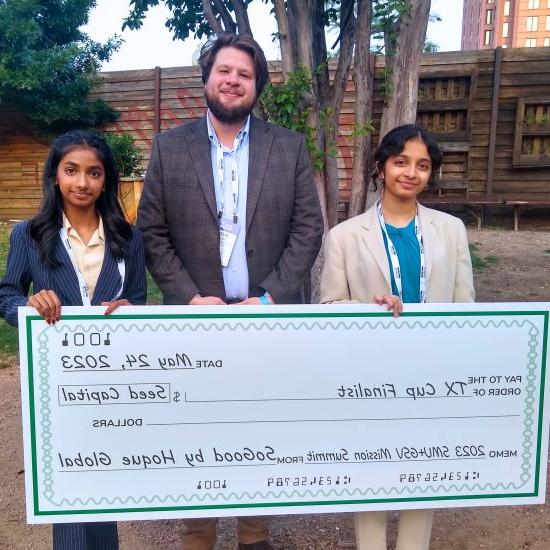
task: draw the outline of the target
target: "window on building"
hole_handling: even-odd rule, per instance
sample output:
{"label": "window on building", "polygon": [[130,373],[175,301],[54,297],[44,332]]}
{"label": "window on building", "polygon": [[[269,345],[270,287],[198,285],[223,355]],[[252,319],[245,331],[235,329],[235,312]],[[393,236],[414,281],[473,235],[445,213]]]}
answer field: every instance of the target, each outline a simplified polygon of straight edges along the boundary
{"label": "window on building", "polygon": [[504,22],[502,28],[502,36],[503,38],[507,38],[508,36],[509,28],[509,24],[506,22]]}
{"label": "window on building", "polygon": [[529,16],[531,17],[527,17],[527,31],[537,31],[538,29],[538,17],[536,16]]}
{"label": "window on building", "polygon": [[550,30],[550,16],[546,16],[546,30]]}
{"label": "window on building", "polygon": [[485,31],[484,40],[484,45],[491,45],[492,41],[492,30],[487,30]]}
{"label": "window on building", "polygon": [[509,16],[510,12],[510,2],[511,1],[507,0],[504,3],[504,16]]}
{"label": "window on building", "polygon": [[503,43],[501,46],[503,49],[506,48],[507,48],[507,44]]}
{"label": "window on building", "polygon": [[550,47],[550,37],[546,37],[548,38],[544,38],[544,41],[543,46],[546,47]]}
{"label": "window on building", "polygon": [[489,25],[493,24],[494,18],[494,10],[490,9],[491,10],[487,10],[486,15],[486,24]]}
{"label": "window on building", "polygon": [[493,4],[494,2],[494,0],[488,0],[487,3],[489,4]]}
{"label": "window on building", "polygon": [[536,39],[534,38],[527,38],[525,41],[525,47],[536,47]]}
{"label": "window on building", "polygon": [[539,9],[539,0],[529,0],[528,3],[528,9]]}

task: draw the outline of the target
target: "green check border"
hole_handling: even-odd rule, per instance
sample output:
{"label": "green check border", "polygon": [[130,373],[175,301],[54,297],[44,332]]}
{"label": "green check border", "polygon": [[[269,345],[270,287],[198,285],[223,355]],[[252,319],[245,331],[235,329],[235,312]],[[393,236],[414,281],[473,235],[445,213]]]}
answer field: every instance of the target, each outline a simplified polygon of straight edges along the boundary
{"label": "green check border", "polygon": [[[536,362],[539,331],[534,324],[526,320],[504,320],[511,317],[544,317],[542,352],[540,363],[540,388],[537,424],[537,451],[533,492],[421,497],[377,497],[381,493],[397,492],[395,488],[390,489],[366,490],[375,494],[375,498],[353,498],[358,493],[365,495],[365,491],[344,489],[337,495],[350,497],[343,500],[318,500],[294,502],[272,502],[231,504],[169,505],[183,501],[196,500],[196,496],[176,495],[108,499],[62,499],[58,502],[52,501],[54,496],[51,463],[51,438],[49,368],[47,357],[48,327],[37,336],[39,376],[35,381],[33,362],[32,322],[43,320],[38,316],[26,317],[28,383],[31,445],[33,511],[36,516],[133,513],[167,511],[181,511],[226,509],[287,507],[390,503],[512,498],[516,499],[537,497],[539,493],[541,450],[549,315],[548,311],[485,311],[481,312],[410,312],[401,314],[401,318],[446,317],[500,317],[505,318],[497,324],[489,322],[492,326],[516,326],[529,325],[528,384],[526,389],[522,475],[523,484],[518,487],[513,483],[482,486],[478,483],[472,487],[467,484],[433,487],[402,489],[399,493],[425,492],[429,490],[458,491],[463,488],[483,490],[487,488],[508,490],[523,487],[530,478],[531,441],[534,410],[536,371],[539,366]],[[345,320],[357,321],[361,319],[388,318],[392,313],[329,312],[317,313],[306,313],[180,314],[111,315],[110,321],[123,320],[209,320],[216,319],[251,320],[260,319],[309,320],[320,319],[328,320],[325,326],[333,327],[329,320],[338,319],[340,324]],[[89,505],[91,500],[96,505],[112,504],[116,501],[126,506],[119,508],[100,508],[73,510],[40,510],[37,452],[35,387],[37,383],[40,390],[39,408],[41,416],[42,453],[46,458],[42,467],[43,479],[43,495],[48,501],[57,506]],[[294,496],[334,497],[334,491],[316,490],[303,491],[232,494],[223,496],[224,500],[248,498],[252,502],[256,498],[279,498],[283,495],[290,499]],[[103,315],[65,315],[63,320],[105,320]],[[224,325],[217,330],[243,328],[240,322],[235,325]],[[419,321],[401,323],[400,327],[413,328]],[[449,326],[444,322],[427,322],[434,327]],[[283,328],[305,328],[303,323],[297,326],[290,322]],[[206,495],[199,500],[216,500],[219,496]],[[463,325],[475,326],[483,322],[479,319],[472,325],[466,321]],[[148,507],[136,506],[140,501],[145,501]],[[154,501],[162,504],[154,506]],[[278,322],[276,328],[282,327]]]}

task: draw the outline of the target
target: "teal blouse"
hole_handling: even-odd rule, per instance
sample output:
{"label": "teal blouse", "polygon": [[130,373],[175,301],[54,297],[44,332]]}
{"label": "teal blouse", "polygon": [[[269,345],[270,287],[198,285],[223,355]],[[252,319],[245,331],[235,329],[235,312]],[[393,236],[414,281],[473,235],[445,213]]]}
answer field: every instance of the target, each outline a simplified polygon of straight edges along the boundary
{"label": "teal blouse", "polygon": [[[394,245],[399,261],[401,271],[403,296],[401,297],[404,303],[420,303],[420,250],[418,240],[415,233],[415,222],[414,217],[407,226],[402,228],[395,227],[386,223],[386,229],[390,238]],[[395,280],[390,257],[386,236],[382,231],[387,258],[390,269],[390,275],[393,295],[398,295],[398,291]]]}

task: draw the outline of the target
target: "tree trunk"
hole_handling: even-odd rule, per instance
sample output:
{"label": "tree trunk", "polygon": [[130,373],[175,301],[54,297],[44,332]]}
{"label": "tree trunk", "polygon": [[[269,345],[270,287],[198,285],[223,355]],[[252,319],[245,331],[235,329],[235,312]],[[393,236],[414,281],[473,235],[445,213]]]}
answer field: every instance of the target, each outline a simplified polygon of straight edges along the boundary
{"label": "tree trunk", "polygon": [[[325,159],[325,180],[327,207],[327,221],[329,229],[335,226],[338,222],[339,187],[338,160],[331,151],[327,151]],[[330,127],[324,129],[326,147],[332,148],[336,138],[334,130]],[[332,122],[327,122],[328,125],[332,126]]]}
{"label": "tree trunk", "polygon": [[[312,21],[315,21],[315,9],[317,0],[287,0],[288,9],[295,23],[297,41],[296,46],[298,63],[304,66],[310,73],[313,81],[311,97],[305,99],[310,109],[308,120],[308,125],[316,130],[315,147],[321,151],[325,151],[324,134],[320,128],[320,99],[318,95],[318,87],[316,73],[317,66],[315,62],[317,54],[314,45],[314,38]],[[327,217],[327,207],[325,183],[325,176],[322,170],[314,167],[314,178],[322,208],[325,231],[328,226]]]}
{"label": "tree trunk", "polygon": [[320,299],[320,287],[321,275],[323,270],[324,264],[324,244],[326,236],[326,231],[323,236],[321,249],[311,270],[310,285],[311,283],[311,303],[315,304],[319,303]]}
{"label": "tree trunk", "polygon": [[294,14],[290,8],[289,10],[288,0],[287,2],[287,12],[289,28],[290,36],[290,40],[292,55],[293,63],[295,68],[299,64],[298,55],[298,41],[297,32]]}
{"label": "tree trunk", "polygon": [[244,4],[242,0],[230,0],[233,7],[235,13],[235,17],[239,34],[244,35],[253,36],[247,12],[247,8]]}
{"label": "tree trunk", "polygon": [[[327,232],[329,228],[327,206],[328,204],[326,192],[325,174],[323,170],[313,166],[313,171],[314,181],[317,189],[323,216],[324,232]],[[320,151],[324,151],[325,149],[324,133],[320,127],[321,122],[319,108],[314,106],[313,107],[308,116],[308,125],[313,128],[316,128],[315,141],[315,147]]]}
{"label": "tree trunk", "polygon": [[[312,95],[308,100],[308,105],[311,109],[308,118],[308,125],[316,129],[315,144],[316,148],[322,152],[326,150],[324,133],[321,128],[320,112],[322,108],[319,93],[319,66],[318,59],[324,43],[325,57],[323,61],[326,62],[326,43],[324,37],[324,24],[322,28],[323,34],[319,43],[319,29],[313,30],[317,21],[318,5],[323,0],[287,0],[288,14],[294,23],[296,42],[296,56],[298,63],[302,65],[310,72],[312,79]],[[329,230],[328,220],[326,188],[324,170],[314,167],[314,180],[320,201],[324,226],[324,234]],[[323,267],[323,254],[322,249],[311,271],[311,302],[316,304],[319,300],[320,277]]]}
{"label": "tree trunk", "polygon": [[295,68],[292,44],[290,31],[288,14],[285,5],[285,0],[273,0],[273,4],[277,23],[281,56],[283,80],[286,82],[289,73],[291,73]]}
{"label": "tree trunk", "polygon": [[[332,150],[336,147],[337,141],[339,117],[348,80],[355,44],[356,20],[353,12],[355,0],[342,0],[340,10],[340,49],[337,66],[333,82],[330,88],[330,97],[326,97],[324,102],[328,107],[326,114],[325,132],[326,154],[326,170],[327,204],[328,223],[330,228],[336,225],[338,221],[339,187],[339,180],[337,159]],[[327,79],[329,78],[328,67],[327,68]]]}
{"label": "tree trunk", "polygon": [[369,175],[371,140],[371,132],[364,133],[365,127],[370,124],[372,118],[374,57],[370,53],[370,42],[372,15],[372,4],[369,0],[359,3],[357,15],[357,33],[354,64],[355,74],[355,115],[356,127],[353,154],[352,185],[348,216],[353,217],[363,212],[365,205]]}
{"label": "tree trunk", "polygon": [[309,0],[311,34],[312,38],[312,75],[314,99],[312,106],[313,111],[311,116],[315,118],[317,133],[317,147],[323,156],[323,167],[319,173],[324,189],[323,194],[325,202],[325,231],[334,226],[337,207],[337,195],[334,191],[334,187],[338,185],[338,178],[336,160],[328,155],[328,149],[333,141],[333,134],[330,130],[331,122],[330,112],[332,95],[328,65],[326,40],[324,30],[324,0]]}
{"label": "tree trunk", "polygon": [[312,15],[311,0],[287,0],[288,9],[291,11],[294,22],[295,22],[297,41],[296,45],[298,62],[305,67],[312,73],[314,71],[313,40],[311,20]]}
{"label": "tree trunk", "polygon": [[391,73],[389,77],[391,85],[391,96],[383,110],[380,134],[380,139],[390,130],[397,126],[408,123],[415,123],[416,116],[419,73],[430,9],[431,0],[408,0],[408,11],[402,15],[396,26],[395,47],[394,51],[386,52],[386,64],[390,56]]}

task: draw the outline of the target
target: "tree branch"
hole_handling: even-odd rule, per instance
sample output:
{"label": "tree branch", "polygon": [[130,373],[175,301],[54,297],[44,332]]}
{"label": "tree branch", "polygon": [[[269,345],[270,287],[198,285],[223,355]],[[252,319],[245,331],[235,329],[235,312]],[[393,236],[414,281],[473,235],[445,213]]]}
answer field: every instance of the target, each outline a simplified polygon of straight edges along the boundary
{"label": "tree branch", "polygon": [[353,153],[352,184],[348,216],[352,217],[364,212],[369,182],[369,175],[371,139],[370,124],[372,119],[374,70],[374,56],[370,54],[371,29],[372,21],[372,2],[360,2],[357,11],[356,41],[354,61],[355,77],[355,132]]}
{"label": "tree branch", "polygon": [[[325,131],[327,145],[332,148],[336,145],[338,130],[338,121],[347,84],[353,55],[356,22],[353,13],[355,0],[342,0],[340,8],[340,28],[341,46],[337,66],[332,85],[330,87],[330,96],[326,98],[325,106],[330,106],[327,116]],[[334,155],[329,154],[326,158],[327,182],[327,209],[329,226],[333,227],[338,221],[339,183],[337,160]]]}
{"label": "tree branch", "polygon": [[338,113],[340,111],[352,61],[355,42],[356,26],[356,20],[353,13],[355,0],[342,0],[341,4],[340,23],[340,33],[341,45],[336,72],[333,83],[332,109]]}
{"label": "tree branch", "polygon": [[202,0],[203,10],[204,14],[209,25],[214,33],[218,33],[223,31],[223,28],[220,23],[216,17],[210,0]]}
{"label": "tree branch", "polygon": [[[353,2],[351,6],[351,9],[348,10],[345,21],[342,21],[342,16],[344,12],[343,6],[341,6],[340,29],[341,29],[339,35],[334,43],[331,47],[331,50],[335,48],[338,44],[342,38],[342,33],[344,32],[341,30],[346,28],[350,18],[353,16]],[[359,5],[361,4],[361,0],[359,0]]]}
{"label": "tree branch", "polygon": [[236,33],[236,25],[231,16],[231,15],[221,0],[212,0],[214,5],[222,20],[226,32]]}

